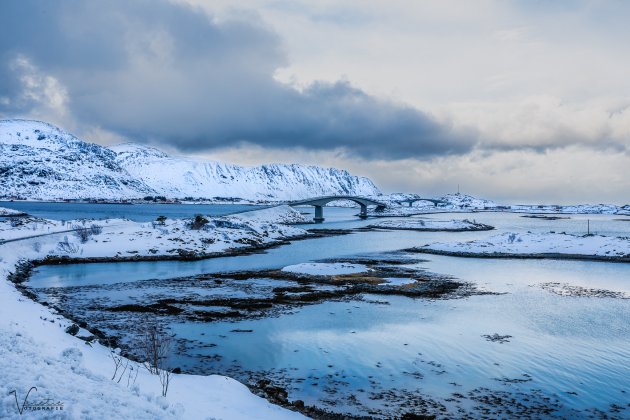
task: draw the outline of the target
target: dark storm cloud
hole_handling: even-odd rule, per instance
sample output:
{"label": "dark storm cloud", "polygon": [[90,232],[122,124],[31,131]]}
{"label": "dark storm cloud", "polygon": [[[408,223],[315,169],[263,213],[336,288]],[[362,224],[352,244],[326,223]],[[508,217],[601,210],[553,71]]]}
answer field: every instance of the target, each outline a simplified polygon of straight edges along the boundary
{"label": "dark storm cloud", "polygon": [[62,2],[18,0],[0,3],[0,99],[0,112],[7,114],[29,111],[29,97],[21,94],[24,82],[13,64],[17,58],[25,59],[42,74],[54,77],[67,91],[69,112],[81,125],[101,127],[137,140],[166,143],[187,151],[227,147],[246,142],[268,147],[299,147],[322,150],[341,148],[368,158],[402,158],[466,152],[473,146],[470,140],[413,108],[377,99],[345,83],[317,83],[300,92],[275,80],[273,72],[287,63],[280,41],[274,33],[255,20],[216,23],[199,9],[163,1],[134,0],[94,1],[67,0]]}

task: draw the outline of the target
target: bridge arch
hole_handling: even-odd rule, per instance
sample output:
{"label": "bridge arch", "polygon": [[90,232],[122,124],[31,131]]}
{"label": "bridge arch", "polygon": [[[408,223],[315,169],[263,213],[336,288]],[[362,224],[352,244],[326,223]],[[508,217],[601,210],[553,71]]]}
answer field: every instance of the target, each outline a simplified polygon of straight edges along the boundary
{"label": "bridge arch", "polygon": [[315,216],[313,220],[318,223],[324,221],[323,212],[323,207],[330,202],[341,200],[346,200],[354,202],[360,205],[360,209],[359,218],[367,218],[367,210],[368,206],[376,206],[376,210],[381,210],[386,209],[387,205],[378,201],[358,196],[346,196],[330,196],[318,197],[305,200],[295,201],[288,204],[291,206],[302,206],[309,205],[315,207]]}
{"label": "bridge arch", "polygon": [[427,198],[408,198],[410,199],[396,200],[397,203],[402,204],[407,203],[410,208],[414,202],[421,201],[425,201],[433,203],[435,207],[439,204],[444,203],[444,201],[435,199]]}

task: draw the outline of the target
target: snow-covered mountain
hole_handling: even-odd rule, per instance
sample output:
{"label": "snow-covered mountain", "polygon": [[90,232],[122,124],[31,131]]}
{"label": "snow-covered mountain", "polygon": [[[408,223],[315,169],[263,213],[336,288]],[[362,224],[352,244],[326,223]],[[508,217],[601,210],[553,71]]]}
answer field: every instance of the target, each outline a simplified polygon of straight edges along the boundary
{"label": "snow-covered mountain", "polygon": [[194,197],[198,198],[231,197],[252,200],[292,200],[324,195],[350,194],[355,195],[379,195],[380,191],[368,178],[351,176],[347,171],[313,166],[272,164],[255,167],[245,167],[217,162],[170,156],[156,149],[135,144],[125,144],[109,148],[81,141],[71,134],[47,123],[29,120],[0,120],[0,199],[14,197],[45,200],[68,199],[131,199],[154,195],[176,198]]}
{"label": "snow-covered mountain", "polygon": [[98,198],[117,198],[140,197],[153,191],[142,182],[129,175],[116,161],[116,153],[106,148],[81,141],[72,135],[52,125],[43,122],[24,120],[1,120],[0,128],[0,197],[17,197],[33,199]]}
{"label": "snow-covered mountain", "polygon": [[254,200],[293,200],[326,195],[377,195],[381,193],[368,178],[351,176],[346,170],[294,164],[271,164],[252,167],[245,167],[213,161],[176,157],[172,157],[156,149],[136,144],[123,144],[110,148],[117,153],[117,163],[130,174],[161,194],[168,197],[239,197]]}

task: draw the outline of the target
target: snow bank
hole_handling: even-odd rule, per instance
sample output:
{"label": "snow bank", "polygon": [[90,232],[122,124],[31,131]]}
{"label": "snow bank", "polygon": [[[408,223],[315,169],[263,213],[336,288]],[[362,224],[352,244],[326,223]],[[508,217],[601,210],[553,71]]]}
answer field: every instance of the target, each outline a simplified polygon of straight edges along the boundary
{"label": "snow bank", "polygon": [[0,243],[0,373],[0,418],[42,418],[42,412],[26,412],[20,417],[12,390],[16,391],[20,407],[30,387],[38,387],[29,394],[29,403],[45,401],[63,403],[63,412],[46,413],[63,418],[88,418],[93,419],[128,418],[139,419],[172,418],[193,419],[210,418],[241,419],[258,418],[281,419],[302,418],[300,414],[273,405],[250,392],[245,386],[234,380],[223,376],[174,375],[166,397],[161,397],[161,386],[158,378],[132,362],[128,362],[138,373],[137,377],[125,373],[120,381],[111,379],[115,370],[110,350],[96,342],[89,344],[66,333],[69,321],[21,295],[7,279],[19,262],[53,256],[88,257],[177,254],[177,249],[207,252],[247,246],[251,241],[263,243],[305,232],[301,229],[272,223],[233,221],[220,218],[211,219],[199,230],[190,229],[186,220],[165,221],[164,225],[116,220],[100,221],[102,232],[92,235],[84,242],[73,232],[63,232],[73,225],[84,226],[78,221],[65,224],[56,221],[28,218],[21,219],[22,225],[12,227],[9,221],[0,221],[0,239],[29,238],[12,242]]}
{"label": "snow bank", "polygon": [[477,198],[466,194],[455,193],[445,195],[439,198],[445,204],[440,204],[441,207],[454,209],[483,210],[495,209],[498,205],[493,201],[490,200]]}
{"label": "snow bank", "polygon": [[368,267],[362,264],[342,263],[302,263],[284,267],[282,271],[300,274],[328,276],[362,273],[372,271]]}
{"label": "snow bank", "polygon": [[608,204],[581,204],[579,205],[513,205],[509,206],[509,209],[514,212],[521,213],[555,214],[623,214],[626,206],[620,207]]}
{"label": "snow bank", "polygon": [[24,214],[25,213],[16,210],[2,207],[0,207],[0,216],[15,216]]}
{"label": "snow bank", "polygon": [[451,253],[470,254],[482,256],[512,255],[519,256],[531,256],[560,255],[590,257],[607,257],[613,259],[625,259],[630,260],[630,238],[613,237],[596,235],[582,236],[560,233],[503,233],[486,239],[466,242],[444,243],[432,243],[417,249],[426,252],[433,251]]}
{"label": "snow bank", "polygon": [[491,226],[470,221],[466,219],[462,220],[452,220],[446,221],[414,219],[406,219],[404,220],[387,220],[378,222],[371,225],[368,227],[375,228],[405,230],[432,231],[467,231],[490,230],[495,229]]}
{"label": "snow bank", "polygon": [[[230,217],[202,218],[197,229],[193,228],[191,219],[167,219],[162,222],[140,223],[122,219],[112,219],[96,221],[72,221],[66,222],[31,218],[21,221],[19,227],[6,220],[0,220],[0,243],[28,236],[39,257],[101,258],[177,256],[201,256],[233,249],[268,245],[280,240],[308,234],[302,229],[277,223],[262,222],[264,217],[251,214],[251,221]],[[79,230],[88,230],[87,238],[81,239]],[[99,229],[103,231],[95,234]]]}
{"label": "snow bank", "polygon": [[240,213],[232,216],[231,217],[250,222],[265,223],[272,223],[291,224],[306,223],[308,222],[299,211],[295,210],[294,208],[287,205],[282,205],[264,209]]}
{"label": "snow bank", "polygon": [[391,277],[384,278],[388,285],[397,286],[403,286],[417,283],[416,279],[410,278],[402,278],[392,277]]}

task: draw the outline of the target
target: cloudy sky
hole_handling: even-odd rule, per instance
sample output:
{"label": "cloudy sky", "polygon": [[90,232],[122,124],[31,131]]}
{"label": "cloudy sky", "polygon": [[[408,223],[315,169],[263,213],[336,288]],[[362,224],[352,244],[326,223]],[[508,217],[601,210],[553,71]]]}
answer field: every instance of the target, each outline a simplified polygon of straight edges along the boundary
{"label": "cloudy sky", "polygon": [[0,3],[0,118],[35,118],[53,122],[87,140],[107,145],[127,140],[151,144],[175,153],[207,157],[246,165],[273,162],[293,162],[340,167],[371,178],[385,192],[405,191],[436,195],[457,190],[505,202],[630,202],[630,2],[619,0],[531,0],[349,1],[316,0],[106,0],[85,1],[7,0]]}

